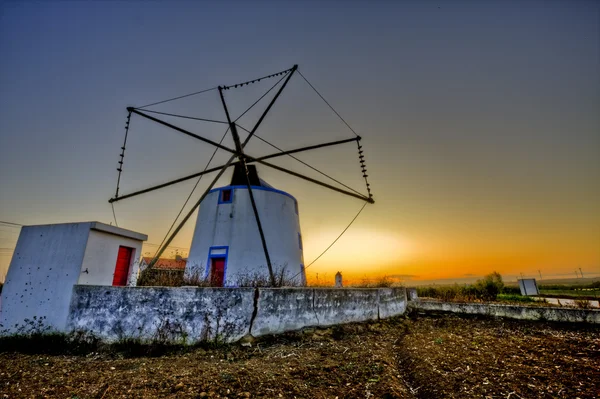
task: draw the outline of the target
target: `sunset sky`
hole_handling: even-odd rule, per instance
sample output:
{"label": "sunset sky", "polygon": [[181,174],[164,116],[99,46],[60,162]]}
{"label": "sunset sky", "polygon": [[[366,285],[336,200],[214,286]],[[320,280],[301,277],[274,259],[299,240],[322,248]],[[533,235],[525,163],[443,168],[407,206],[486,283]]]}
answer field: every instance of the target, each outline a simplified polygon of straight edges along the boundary
{"label": "sunset sky", "polygon": [[[600,276],[600,3],[596,1],[446,1],[148,2],[9,2],[0,2],[0,220],[28,225],[93,220],[114,222],[108,199],[114,195],[127,106],[138,106],[215,86],[231,84],[290,68],[294,64],[362,137],[375,204],[368,205],[350,229],[330,251],[306,271],[310,279],[331,279],[339,269],[349,280],[392,275],[406,281],[475,278],[496,270],[512,281],[517,276],[573,277],[580,266],[586,276]],[[120,191],[122,194],[202,170],[214,149],[198,141],[133,116]],[[351,133],[300,77],[295,75],[257,134],[285,149],[352,137]],[[342,231],[363,205],[360,201],[260,167],[259,174],[272,185],[295,196],[299,201],[306,265],[319,255]],[[119,226],[148,234],[150,243],[159,244],[193,186],[194,180],[114,205]],[[303,160],[359,190],[365,191],[354,143],[298,155]],[[164,104],[149,109],[224,120],[216,90],[205,94]],[[276,81],[271,80],[225,93],[236,117]],[[19,229],[0,224],[0,281],[6,271]],[[164,118],[217,141],[225,126]],[[172,244],[189,249],[196,215]],[[292,160],[280,158],[274,163],[317,177],[312,171]],[[252,156],[275,151],[255,140],[247,148]],[[239,121],[250,129],[266,102]],[[195,202],[211,179],[203,179],[192,197]],[[219,151],[212,165],[221,164],[229,156]]]}

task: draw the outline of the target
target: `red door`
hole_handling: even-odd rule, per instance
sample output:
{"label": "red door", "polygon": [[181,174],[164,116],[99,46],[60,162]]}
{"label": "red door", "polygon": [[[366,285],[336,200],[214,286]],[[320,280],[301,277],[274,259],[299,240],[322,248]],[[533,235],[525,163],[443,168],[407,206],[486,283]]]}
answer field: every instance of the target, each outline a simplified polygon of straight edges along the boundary
{"label": "red door", "polygon": [[222,287],[224,282],[225,258],[211,258],[211,286],[216,287]]}
{"label": "red door", "polygon": [[131,263],[132,248],[121,246],[119,248],[113,281],[113,286],[124,286],[127,284],[127,280],[129,272],[130,263]]}

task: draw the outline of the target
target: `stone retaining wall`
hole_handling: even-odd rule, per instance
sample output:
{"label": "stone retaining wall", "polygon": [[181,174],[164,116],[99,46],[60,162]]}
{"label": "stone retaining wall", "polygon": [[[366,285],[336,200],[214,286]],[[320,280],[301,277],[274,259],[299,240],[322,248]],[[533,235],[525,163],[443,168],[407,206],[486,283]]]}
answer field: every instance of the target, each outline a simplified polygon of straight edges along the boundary
{"label": "stone retaining wall", "polygon": [[255,336],[274,334],[310,326],[329,326],[337,324],[375,320],[403,314],[406,310],[406,293],[404,288],[361,289],[309,288],[208,288],[186,287],[179,288],[163,287],[115,287],[78,285],[74,287],[69,313],[67,331],[86,331],[108,342],[129,338],[180,343],[193,343],[203,341],[214,341],[233,342],[248,334]]}
{"label": "stone retaining wall", "polygon": [[442,302],[426,300],[416,300],[408,302],[410,310],[427,311],[438,311],[456,313],[480,315],[526,320],[540,320],[562,322],[576,322],[596,324],[600,324],[600,310],[590,309],[565,308],[534,306],[528,306],[497,304],[463,303]]}

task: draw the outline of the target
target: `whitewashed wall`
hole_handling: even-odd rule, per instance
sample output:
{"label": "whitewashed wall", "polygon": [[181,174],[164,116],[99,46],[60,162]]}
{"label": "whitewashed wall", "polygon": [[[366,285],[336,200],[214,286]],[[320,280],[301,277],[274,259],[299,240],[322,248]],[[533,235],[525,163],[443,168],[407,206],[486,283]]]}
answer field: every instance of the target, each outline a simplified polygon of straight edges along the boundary
{"label": "whitewashed wall", "polygon": [[120,246],[126,246],[134,249],[129,270],[128,282],[127,285],[132,286],[136,285],[139,267],[139,263],[138,259],[141,252],[142,242],[138,240],[115,235],[100,231],[92,230],[90,233],[82,264],[81,271],[77,284],[82,285],[112,285],[118,252]]}
{"label": "whitewashed wall", "polygon": [[73,223],[69,224],[32,226],[23,226],[8,271],[2,293],[2,310],[0,318],[1,329],[16,333],[20,329],[31,327],[34,319],[39,320],[51,329],[63,330],[66,324],[73,285],[77,283],[90,229],[90,223]]}

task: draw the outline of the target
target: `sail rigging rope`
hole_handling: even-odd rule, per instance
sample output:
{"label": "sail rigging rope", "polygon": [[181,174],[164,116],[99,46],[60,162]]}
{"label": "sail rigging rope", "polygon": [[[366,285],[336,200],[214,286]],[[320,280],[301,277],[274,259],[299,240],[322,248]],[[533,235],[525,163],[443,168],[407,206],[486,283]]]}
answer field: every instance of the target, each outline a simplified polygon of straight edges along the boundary
{"label": "sail rigging rope", "polygon": [[297,71],[300,75],[306,82],[315,92],[329,107],[340,119],[357,137],[360,137],[355,131],[344,119],[319,92],[307,79],[301,72],[299,69]]}
{"label": "sail rigging rope", "polygon": [[[228,124],[228,122],[224,121],[209,119],[205,118],[193,117],[184,115],[162,112],[150,110],[144,110],[144,112],[151,113],[159,114],[169,116],[181,118],[194,120],[201,121],[217,123],[224,124]],[[133,108],[136,109],[138,108]]]}
{"label": "sail rigging rope", "polygon": [[[366,201],[361,208],[351,221],[346,227],[330,245],[316,258],[307,266],[304,269],[304,271],[312,265],[326,253],[344,234],[356,220],[361,213],[367,205]],[[295,279],[298,276],[303,272],[299,272],[291,278],[291,280]]]}
{"label": "sail rigging rope", "polygon": [[137,109],[143,109],[152,106],[157,105],[176,100],[196,95],[208,92],[214,90],[215,90],[219,87],[215,87],[207,89],[188,94],[172,98],[166,100],[160,101],[142,106],[138,107],[134,107]]}
{"label": "sail rigging rope", "polygon": [[359,141],[357,141],[359,157],[359,161],[361,165],[361,168],[365,182],[369,198],[372,198],[371,190],[370,185],[367,179],[368,176],[361,144],[359,142],[361,138],[356,132],[344,119],[333,107],[320,93],[307,79],[301,72],[299,69],[297,71],[300,75],[306,82],[315,92],[340,119],[359,139]]}
{"label": "sail rigging rope", "polygon": [[111,203],[112,211],[114,219],[115,225],[117,228],[118,226],[117,220],[114,207],[114,203]]}

